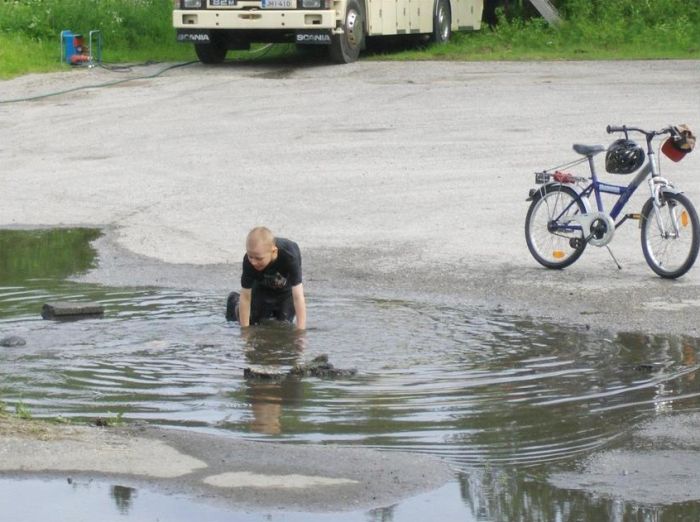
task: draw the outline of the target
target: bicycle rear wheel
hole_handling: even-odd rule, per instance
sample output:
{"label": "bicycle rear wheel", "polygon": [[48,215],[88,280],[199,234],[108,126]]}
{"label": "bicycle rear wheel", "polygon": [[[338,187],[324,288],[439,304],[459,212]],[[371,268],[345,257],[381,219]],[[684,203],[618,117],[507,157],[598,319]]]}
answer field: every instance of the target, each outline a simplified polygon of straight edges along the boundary
{"label": "bicycle rear wheel", "polygon": [[581,227],[575,224],[569,225],[573,216],[585,212],[585,207],[578,193],[569,187],[561,185],[545,185],[534,195],[525,220],[525,235],[528,248],[533,257],[541,264],[547,268],[560,269],[568,266],[575,262],[582,254],[586,246]]}
{"label": "bicycle rear wheel", "polygon": [[700,227],[696,210],[690,201],[682,194],[662,193],[660,197],[661,207],[657,210],[653,204],[653,200],[649,199],[642,210],[641,219],[641,237],[642,249],[646,260],[651,269],[661,277],[673,279],[682,276],[692,267],[697,257],[700,244]]}

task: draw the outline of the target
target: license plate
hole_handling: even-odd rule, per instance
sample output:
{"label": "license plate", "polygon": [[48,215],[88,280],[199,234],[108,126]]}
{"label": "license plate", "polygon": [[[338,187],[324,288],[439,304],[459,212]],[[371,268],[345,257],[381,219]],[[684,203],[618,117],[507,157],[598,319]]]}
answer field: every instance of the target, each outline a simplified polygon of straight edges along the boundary
{"label": "license plate", "polygon": [[237,0],[209,0],[209,3],[210,7],[233,7],[237,4],[236,3]]}
{"label": "license plate", "polygon": [[292,9],[296,8],[296,0],[262,0],[262,9]]}

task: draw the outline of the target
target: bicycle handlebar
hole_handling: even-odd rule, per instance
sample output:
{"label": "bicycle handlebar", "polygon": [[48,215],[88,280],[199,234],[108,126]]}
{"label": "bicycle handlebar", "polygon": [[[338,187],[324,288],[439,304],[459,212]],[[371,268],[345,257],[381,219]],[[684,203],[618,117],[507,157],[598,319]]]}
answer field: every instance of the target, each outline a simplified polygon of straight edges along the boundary
{"label": "bicycle handlebar", "polygon": [[629,132],[638,132],[643,134],[649,138],[653,138],[654,136],[666,134],[670,133],[673,134],[675,129],[671,126],[664,128],[659,131],[647,131],[643,129],[635,127],[629,127],[625,125],[620,126],[608,125],[607,124],[606,131],[609,135],[610,134],[618,132],[623,132],[626,134]]}
{"label": "bicycle handlebar", "polygon": [[619,126],[607,125],[606,130],[607,133],[609,134],[617,132],[624,132],[629,129],[624,126]]}

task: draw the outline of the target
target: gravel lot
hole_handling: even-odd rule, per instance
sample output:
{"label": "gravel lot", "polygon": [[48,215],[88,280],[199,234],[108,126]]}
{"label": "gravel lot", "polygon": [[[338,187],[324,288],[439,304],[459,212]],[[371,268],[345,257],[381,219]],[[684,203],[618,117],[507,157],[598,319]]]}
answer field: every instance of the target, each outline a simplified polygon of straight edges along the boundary
{"label": "gravel lot", "polygon": [[[610,143],[604,129],[608,123],[625,123],[654,128],[683,121],[700,130],[700,68],[697,61],[513,63],[357,63],[344,67],[306,63],[227,64],[215,68],[196,64],[167,71],[164,75],[22,103],[0,104],[0,180],[5,202],[0,208],[0,226],[88,224],[106,226],[110,233],[103,245],[117,254],[101,258],[107,269],[94,278],[108,282],[215,284],[234,287],[246,231],[260,223],[302,244],[309,293],[329,286],[371,294],[381,292],[431,292],[459,300],[502,305],[508,310],[603,326],[697,334],[696,318],[700,302],[700,271],[697,267],[678,282],[661,281],[645,264],[635,223],[620,228],[611,246],[624,268],[618,272],[605,249],[591,247],[572,268],[558,272],[541,269],[527,252],[523,232],[527,190],[533,186],[533,171],[572,159],[571,143]],[[0,83],[0,101],[156,73],[166,65],[155,65],[120,74],[97,69],[28,76]],[[700,203],[699,153],[675,165],[665,161],[661,171]],[[646,195],[641,189],[628,208],[638,212]],[[156,262],[168,262],[171,270],[146,268]],[[194,265],[191,272],[183,276],[182,265]]]}

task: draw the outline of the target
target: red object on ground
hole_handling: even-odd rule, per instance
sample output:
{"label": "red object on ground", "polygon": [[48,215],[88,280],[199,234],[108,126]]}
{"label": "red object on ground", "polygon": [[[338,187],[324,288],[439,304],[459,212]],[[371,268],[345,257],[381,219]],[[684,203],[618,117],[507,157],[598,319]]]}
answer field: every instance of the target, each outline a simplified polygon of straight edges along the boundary
{"label": "red object on ground", "polygon": [[75,64],[74,65],[87,62],[90,61],[90,57],[87,55],[80,54],[82,55],[75,54],[77,55],[72,55],[70,58],[71,64]]}

